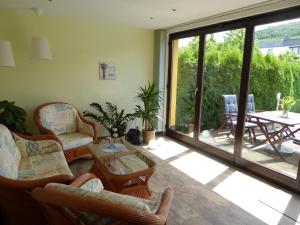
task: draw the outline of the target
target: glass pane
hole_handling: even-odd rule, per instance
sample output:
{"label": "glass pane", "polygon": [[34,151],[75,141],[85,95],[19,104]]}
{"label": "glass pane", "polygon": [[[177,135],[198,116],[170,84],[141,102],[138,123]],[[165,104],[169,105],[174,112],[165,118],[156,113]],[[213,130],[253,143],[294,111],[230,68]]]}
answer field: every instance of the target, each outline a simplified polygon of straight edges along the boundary
{"label": "glass pane", "polygon": [[[242,153],[242,157],[295,178],[297,173],[298,164],[300,155],[300,139],[297,138],[300,133],[296,131],[300,128],[300,89],[300,58],[295,49],[295,45],[300,42],[300,19],[296,19],[257,26],[255,28],[255,39],[251,72],[250,84],[249,88],[247,122],[245,125],[245,130]],[[245,138],[249,136],[250,142]]]}
{"label": "glass pane", "polygon": [[234,148],[235,130],[238,106],[238,99],[240,88],[241,70],[242,66],[244,42],[245,29],[237,29],[235,30],[226,31],[210,34],[206,36],[205,56],[204,79],[201,112],[200,135],[199,140],[206,143],[228,152],[233,153]]}
{"label": "glass pane", "polygon": [[195,104],[197,79],[198,59],[199,41],[199,37],[191,37],[187,38],[179,39],[173,41],[173,53],[172,70],[171,91],[170,114],[170,128],[190,137],[193,137],[194,125]]}

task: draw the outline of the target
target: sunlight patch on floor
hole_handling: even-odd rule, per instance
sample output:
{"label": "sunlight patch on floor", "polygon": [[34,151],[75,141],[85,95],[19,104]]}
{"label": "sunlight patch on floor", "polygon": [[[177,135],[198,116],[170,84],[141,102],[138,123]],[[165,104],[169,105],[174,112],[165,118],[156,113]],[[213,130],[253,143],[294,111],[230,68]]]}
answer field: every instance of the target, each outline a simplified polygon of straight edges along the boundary
{"label": "sunlight patch on floor", "polygon": [[147,146],[142,147],[150,151],[150,152],[158,157],[163,160],[173,157],[182,153],[188,150],[190,150],[182,145],[178,144],[173,141],[171,141],[161,137],[156,140],[151,141],[148,146]]}
{"label": "sunlight patch on floor", "polygon": [[[256,217],[266,223],[272,225],[277,225],[281,220],[283,215],[281,213],[265,204],[260,201],[263,197],[277,191],[278,190],[271,186],[253,178],[242,173],[238,172],[235,172],[227,178],[212,190],[217,193],[226,199],[232,202],[238,206]],[[284,211],[288,204],[289,199],[286,195],[282,200],[280,208]],[[293,223],[293,220],[286,217],[285,219]]]}
{"label": "sunlight patch on floor", "polygon": [[282,213],[299,222],[300,222],[300,197],[297,195],[293,195],[287,192],[280,190],[275,191],[277,192],[273,192],[266,196],[265,196],[259,200],[266,205]]}
{"label": "sunlight patch on floor", "polygon": [[173,166],[197,181],[205,185],[206,184],[214,179],[223,172],[228,169],[228,167],[209,158],[205,156],[195,152],[191,152],[193,153],[188,154],[177,159],[169,163]]}

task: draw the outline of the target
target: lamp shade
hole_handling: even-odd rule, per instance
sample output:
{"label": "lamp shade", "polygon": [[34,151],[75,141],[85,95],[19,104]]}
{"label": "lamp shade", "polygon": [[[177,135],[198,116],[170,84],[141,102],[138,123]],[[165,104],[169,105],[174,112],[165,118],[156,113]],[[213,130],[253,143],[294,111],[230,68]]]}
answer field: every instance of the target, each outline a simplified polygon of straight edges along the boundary
{"label": "lamp shade", "polygon": [[0,40],[0,66],[3,67],[15,67],[15,63],[14,59],[10,42],[7,40]]}
{"label": "lamp shade", "polygon": [[31,58],[34,59],[43,59],[50,60],[52,59],[52,55],[49,46],[48,39],[43,37],[33,37],[31,43]]}

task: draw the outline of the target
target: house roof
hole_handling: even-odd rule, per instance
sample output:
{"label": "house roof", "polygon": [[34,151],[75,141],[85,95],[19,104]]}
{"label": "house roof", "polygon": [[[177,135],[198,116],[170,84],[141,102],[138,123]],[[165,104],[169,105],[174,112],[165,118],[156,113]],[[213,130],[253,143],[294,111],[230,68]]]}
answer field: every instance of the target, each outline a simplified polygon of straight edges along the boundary
{"label": "house roof", "polygon": [[300,46],[300,38],[296,38],[298,39],[292,39],[276,41],[267,42],[261,41],[258,42],[259,48],[268,48],[283,47],[287,47]]}

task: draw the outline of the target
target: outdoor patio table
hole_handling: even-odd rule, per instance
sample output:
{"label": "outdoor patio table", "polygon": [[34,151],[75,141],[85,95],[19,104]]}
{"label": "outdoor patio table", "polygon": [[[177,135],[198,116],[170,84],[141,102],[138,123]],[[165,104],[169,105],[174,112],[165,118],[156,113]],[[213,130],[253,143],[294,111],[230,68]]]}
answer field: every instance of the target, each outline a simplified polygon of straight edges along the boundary
{"label": "outdoor patio table", "polygon": [[[287,118],[283,117],[282,116],[282,111],[263,111],[265,112],[249,113],[248,116],[254,119],[256,119],[258,127],[259,127],[266,139],[262,143],[268,142],[279,156],[284,160],[284,158],[281,151],[280,152],[282,142],[287,141],[293,138],[295,133],[299,131],[300,129],[300,128],[296,128],[295,130],[291,130],[291,128],[296,126],[300,124],[300,115],[299,113],[289,112]],[[271,122],[276,123],[281,125],[281,128],[276,130],[269,131],[267,128],[266,124],[261,121],[266,120]]]}

